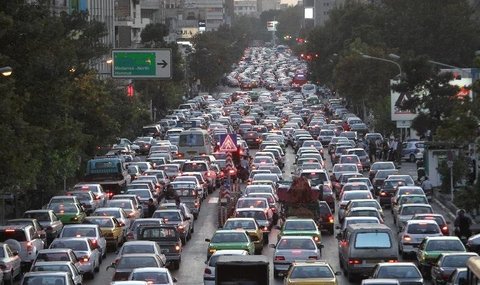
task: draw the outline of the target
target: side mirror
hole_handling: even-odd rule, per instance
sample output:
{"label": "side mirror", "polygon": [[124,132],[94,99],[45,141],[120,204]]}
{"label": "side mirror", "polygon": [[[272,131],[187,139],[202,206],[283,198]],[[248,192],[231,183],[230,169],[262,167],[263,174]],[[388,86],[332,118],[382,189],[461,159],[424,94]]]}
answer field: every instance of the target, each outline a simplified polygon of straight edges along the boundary
{"label": "side mirror", "polygon": [[336,225],[335,228],[335,229],[339,229],[337,230],[341,229],[340,225]]}
{"label": "side mirror", "polygon": [[276,245],[274,244],[269,244],[268,246],[271,248],[276,248]]}
{"label": "side mirror", "polygon": [[336,271],[335,274],[337,276],[341,276],[342,274],[342,272],[340,271]]}
{"label": "side mirror", "polygon": [[211,239],[206,238],[205,241],[206,242],[211,242]]}
{"label": "side mirror", "polygon": [[178,280],[174,277],[172,277],[173,282],[176,283],[177,281]]}
{"label": "side mirror", "polygon": [[318,244],[317,246],[319,249],[323,249],[324,247],[324,245],[323,244]]}

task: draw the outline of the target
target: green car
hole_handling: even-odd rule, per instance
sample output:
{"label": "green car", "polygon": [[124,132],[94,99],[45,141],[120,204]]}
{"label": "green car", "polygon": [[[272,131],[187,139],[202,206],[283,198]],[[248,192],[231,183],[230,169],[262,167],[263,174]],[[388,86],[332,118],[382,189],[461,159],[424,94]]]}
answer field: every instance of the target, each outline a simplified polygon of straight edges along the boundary
{"label": "green car", "polygon": [[205,239],[206,242],[209,242],[207,254],[207,259],[215,252],[219,250],[243,250],[248,251],[252,256],[255,252],[255,247],[254,242],[252,242],[245,230],[240,229],[238,230],[217,230],[211,239]]}
{"label": "green car", "polygon": [[56,215],[60,220],[63,224],[78,224],[83,223],[86,217],[86,214],[82,207],[76,204],[71,203],[73,204],[50,204],[48,208],[48,209],[53,210]]}
{"label": "green car", "polygon": [[439,256],[443,253],[454,252],[466,252],[466,249],[461,241],[458,237],[454,236],[439,236],[435,237],[426,237],[420,244],[417,253],[417,260],[419,269],[425,277],[429,277],[431,273],[431,268],[433,264],[437,261]]}
{"label": "green car", "polygon": [[314,240],[316,244],[321,245],[321,233],[313,219],[289,218],[287,218],[282,227],[277,227],[280,231],[278,235],[278,241],[283,236],[311,236]]}

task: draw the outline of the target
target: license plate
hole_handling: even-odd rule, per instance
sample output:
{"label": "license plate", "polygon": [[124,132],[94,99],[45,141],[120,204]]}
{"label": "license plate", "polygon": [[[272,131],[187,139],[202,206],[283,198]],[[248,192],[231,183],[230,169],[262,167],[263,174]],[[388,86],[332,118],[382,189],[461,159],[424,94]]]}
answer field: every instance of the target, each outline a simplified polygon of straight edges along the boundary
{"label": "license plate", "polygon": [[164,253],[169,253],[169,249],[162,249],[161,252]]}

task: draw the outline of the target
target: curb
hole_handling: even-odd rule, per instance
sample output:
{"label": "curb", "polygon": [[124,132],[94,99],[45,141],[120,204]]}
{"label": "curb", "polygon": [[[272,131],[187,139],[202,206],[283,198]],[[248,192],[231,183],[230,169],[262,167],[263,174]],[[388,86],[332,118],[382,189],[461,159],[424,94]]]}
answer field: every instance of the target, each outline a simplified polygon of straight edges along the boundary
{"label": "curb", "polygon": [[449,208],[448,208],[439,200],[435,198],[432,201],[438,205],[443,211],[447,213],[447,214],[451,219],[455,220],[456,216],[454,213],[453,214]]}

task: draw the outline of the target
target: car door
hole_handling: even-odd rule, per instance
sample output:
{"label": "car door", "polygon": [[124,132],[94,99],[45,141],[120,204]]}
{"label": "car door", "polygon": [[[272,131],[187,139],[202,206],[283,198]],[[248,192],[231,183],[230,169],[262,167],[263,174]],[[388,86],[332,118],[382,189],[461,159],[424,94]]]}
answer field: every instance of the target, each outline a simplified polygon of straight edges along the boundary
{"label": "car door", "polygon": [[18,253],[15,254],[14,252],[8,244],[5,244],[6,251],[6,255],[7,255],[9,259],[8,264],[5,264],[13,268],[14,276],[21,274],[21,259]]}

